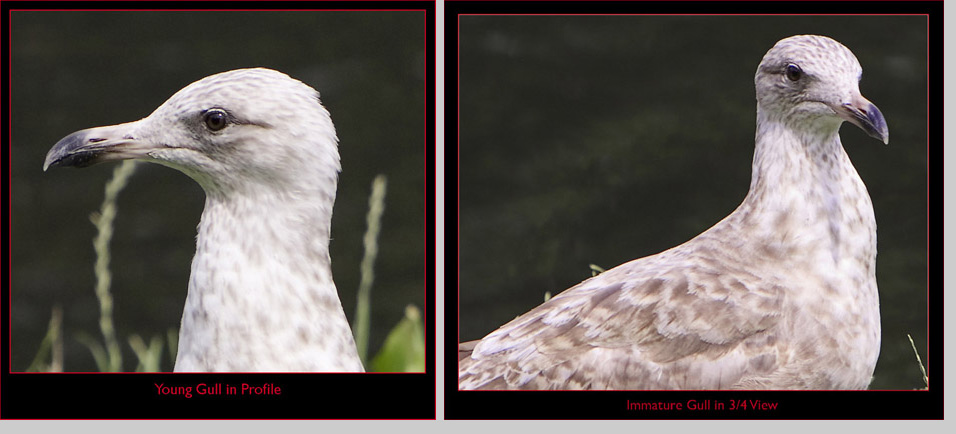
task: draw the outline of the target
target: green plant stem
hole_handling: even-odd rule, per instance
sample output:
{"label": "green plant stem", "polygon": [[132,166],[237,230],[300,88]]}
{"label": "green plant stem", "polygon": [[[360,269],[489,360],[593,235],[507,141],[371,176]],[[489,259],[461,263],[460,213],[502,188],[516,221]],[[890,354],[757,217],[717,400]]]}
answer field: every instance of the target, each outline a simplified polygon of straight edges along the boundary
{"label": "green plant stem", "polygon": [[912,348],[915,355],[921,371],[924,383],[928,388],[928,376],[915,345],[915,344],[910,334],[907,334],[910,343]]}
{"label": "green plant stem", "polygon": [[108,356],[107,370],[111,372],[117,372],[121,370],[122,364],[122,357],[113,322],[113,301],[110,291],[111,280],[109,244],[113,233],[113,224],[116,214],[116,199],[119,193],[126,185],[136,166],[134,161],[129,160],[122,163],[114,169],[113,176],[106,184],[104,198],[99,214],[92,219],[97,229],[97,234],[94,240],[94,247],[97,257],[95,266],[96,282],[95,292],[100,306],[100,316],[99,325],[104,338]]}
{"label": "green plant stem", "polygon": [[357,296],[356,314],[353,327],[357,349],[363,364],[367,364],[368,341],[370,326],[370,293],[374,278],[374,263],[378,252],[377,241],[381,223],[381,217],[385,209],[386,175],[380,174],[373,180],[371,193],[369,199],[369,210],[367,214],[367,230],[364,236],[364,245],[365,251],[360,268],[360,283]]}
{"label": "green plant stem", "polygon": [[162,355],[163,341],[162,337],[157,335],[152,338],[148,346],[138,334],[129,336],[128,341],[130,346],[139,360],[136,372],[159,372],[160,368],[160,363]]}
{"label": "green plant stem", "polygon": [[[53,307],[47,333],[41,342],[40,346],[34,359],[26,370],[29,372],[36,372],[40,371],[49,372],[62,372],[63,368],[63,346],[61,326],[62,322],[62,308],[58,304]],[[45,359],[49,356],[50,360],[49,364],[45,364]]]}

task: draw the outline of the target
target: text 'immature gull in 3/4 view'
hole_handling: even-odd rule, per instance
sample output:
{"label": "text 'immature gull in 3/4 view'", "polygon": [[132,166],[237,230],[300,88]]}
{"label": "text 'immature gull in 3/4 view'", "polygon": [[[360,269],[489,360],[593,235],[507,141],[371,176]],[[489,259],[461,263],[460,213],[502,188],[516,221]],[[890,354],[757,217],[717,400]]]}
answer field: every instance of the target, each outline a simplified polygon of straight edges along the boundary
{"label": "text 'immature gull in 3/4 view'", "polygon": [[717,224],[684,244],[619,266],[572,287],[479,340],[459,346],[459,388],[465,389],[864,389],[869,385],[880,350],[880,318],[876,276],[876,223],[869,194],[843,148],[838,132],[844,120],[888,144],[888,129],[880,110],[860,95],[861,66],[851,51],[832,39],[820,36],[795,36],[781,40],[765,54],[756,72],[757,124],[750,190],[740,206]]}
{"label": "text 'immature gull in 3/4 view'", "polygon": [[62,166],[83,167],[104,161],[134,159],[149,161],[175,168],[199,182],[206,194],[182,319],[175,371],[304,371],[349,372],[363,371],[331,274],[329,248],[331,217],[340,165],[335,128],[315,89],[282,73],[262,68],[236,70],[209,76],[182,89],[142,121],[78,131],[60,140],[48,153],[43,168]]}

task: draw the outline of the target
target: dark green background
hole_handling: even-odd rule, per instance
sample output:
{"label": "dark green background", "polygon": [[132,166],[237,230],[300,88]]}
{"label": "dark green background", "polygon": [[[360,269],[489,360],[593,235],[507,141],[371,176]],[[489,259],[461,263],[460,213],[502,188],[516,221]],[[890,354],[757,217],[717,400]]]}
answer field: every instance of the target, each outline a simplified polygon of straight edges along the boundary
{"label": "dark green background", "polygon": [[872,196],[878,225],[877,274],[881,297],[883,343],[872,389],[911,389],[925,387],[906,334],[912,334],[925,363],[927,359],[927,79],[927,25],[925,16],[815,16],[793,17],[763,16],[462,16],[460,39],[460,341],[477,339],[542,302],[545,293],[557,294],[590,276],[589,263],[607,268],[675,246],[699,234],[735,209],[748,191],[754,140],[755,108],[753,76],[760,59],[777,40],[796,34],[823,34],[844,43],[856,54],[864,69],[861,91],[885,114],[891,136],[888,147],[847,123],[842,129],[843,143]]}
{"label": "dark green background", "polygon": [[[104,185],[115,167],[109,163],[81,170],[63,169],[41,172],[45,153],[63,136],[83,128],[127,122],[145,117],[179,89],[205,76],[237,68],[261,66],[280,70],[318,90],[337,128],[343,165],[333,217],[331,256],[335,279],[347,316],[354,317],[368,193],[375,174],[385,173],[389,180],[372,301],[371,354],[378,349],[388,330],[401,318],[407,303],[423,308],[424,293],[425,87],[425,12],[43,12],[14,11],[11,18],[12,70],[12,370],[23,371],[34,357],[55,304],[64,307],[66,371],[96,371],[90,352],[75,339],[79,332],[99,337],[99,308],[94,293],[92,240],[96,232],[88,217],[101,206]],[[158,165],[141,164],[120,198],[112,245],[114,278],[115,324],[124,352],[124,369],[135,369],[135,359],[125,340],[134,333],[148,338],[179,326],[204,195],[200,187],[183,174]],[[164,354],[163,370],[173,366]]]}

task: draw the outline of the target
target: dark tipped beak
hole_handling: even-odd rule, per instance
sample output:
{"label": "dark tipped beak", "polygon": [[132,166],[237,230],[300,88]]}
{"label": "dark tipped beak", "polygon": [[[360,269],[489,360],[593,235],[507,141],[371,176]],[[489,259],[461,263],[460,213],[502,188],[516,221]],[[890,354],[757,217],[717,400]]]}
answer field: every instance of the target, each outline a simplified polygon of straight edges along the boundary
{"label": "dark tipped beak", "polygon": [[833,108],[837,115],[860,128],[872,137],[881,141],[885,144],[888,144],[889,137],[888,128],[884,117],[876,105],[875,105],[858,94],[852,101]]}
{"label": "dark tipped beak", "polygon": [[43,167],[44,172],[51,167],[85,167],[102,162],[109,161],[131,159],[144,157],[151,148],[134,137],[132,133],[134,122],[118,125],[88,129],[75,132],[65,137],[56,143],[47,154]]}

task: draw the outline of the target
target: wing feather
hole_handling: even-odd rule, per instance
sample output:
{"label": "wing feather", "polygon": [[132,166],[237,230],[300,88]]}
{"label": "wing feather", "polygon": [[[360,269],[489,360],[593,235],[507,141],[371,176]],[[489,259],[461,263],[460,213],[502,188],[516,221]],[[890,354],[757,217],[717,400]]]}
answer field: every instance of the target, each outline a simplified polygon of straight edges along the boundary
{"label": "wing feather", "polygon": [[755,278],[751,273],[729,267],[727,261],[701,261],[676,248],[661,254],[636,260],[584,281],[503,326],[474,345],[470,356],[462,359],[459,368],[459,387],[558,389],[584,388],[619,389],[673,388],[717,388],[740,382],[748,364],[756,364],[762,372],[773,368],[778,354],[768,337],[779,320],[783,295],[781,285]]}

